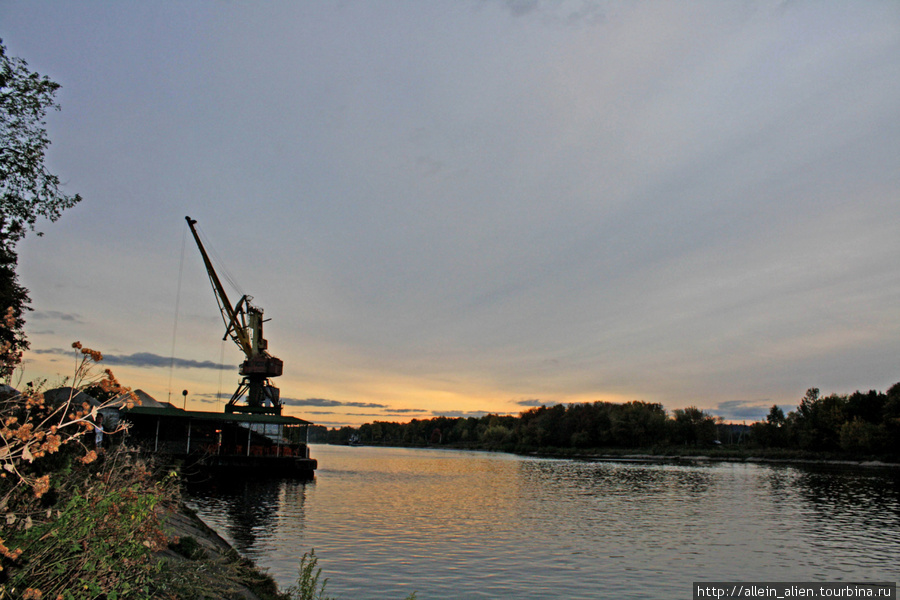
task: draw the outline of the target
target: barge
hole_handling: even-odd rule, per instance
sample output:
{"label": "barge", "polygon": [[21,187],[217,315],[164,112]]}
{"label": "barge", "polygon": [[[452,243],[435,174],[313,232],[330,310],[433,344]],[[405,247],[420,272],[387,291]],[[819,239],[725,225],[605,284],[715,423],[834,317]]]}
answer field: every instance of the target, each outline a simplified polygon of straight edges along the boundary
{"label": "barge", "polygon": [[268,352],[268,343],[263,334],[263,309],[252,303],[252,297],[244,293],[236,304],[232,304],[224,287],[201,240],[196,220],[184,217],[201,254],[225,327],[223,340],[231,338],[246,358],[239,366],[240,383],[222,413],[186,410],[187,389],[183,393],[185,400],[185,410],[177,409],[172,403],[144,405],[126,410],[125,418],[131,423],[132,436],[140,441],[145,450],[170,455],[184,460],[183,473],[189,477],[194,471],[202,476],[231,475],[237,470],[244,474],[313,477],[318,462],[310,458],[307,442],[310,422],[295,417],[282,415],[280,391],[270,380],[283,374],[283,361]]}
{"label": "barge", "polygon": [[183,473],[187,478],[243,475],[250,476],[313,478],[318,462],[309,456],[308,435],[311,422],[291,416],[249,412],[221,413],[182,410],[169,404],[164,405],[138,406],[121,411],[121,418],[130,423],[128,437],[141,447],[144,452],[168,456],[182,464]]}

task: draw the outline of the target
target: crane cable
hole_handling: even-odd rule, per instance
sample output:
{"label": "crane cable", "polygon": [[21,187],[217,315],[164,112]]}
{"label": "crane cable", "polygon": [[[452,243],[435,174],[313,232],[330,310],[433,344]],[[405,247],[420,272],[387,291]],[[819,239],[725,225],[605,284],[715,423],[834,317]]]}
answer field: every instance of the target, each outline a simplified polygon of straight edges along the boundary
{"label": "crane cable", "polygon": [[[185,229],[183,235],[175,307],[175,314],[173,327],[168,390],[168,400],[171,404],[172,394],[172,384],[175,362],[175,353],[181,289],[186,248],[187,230]],[[235,291],[242,296],[246,295],[225,267],[224,263],[209,240],[195,222],[198,233],[203,239],[204,245],[213,262],[218,266],[219,271]],[[219,388],[217,392],[217,401],[222,402],[222,374],[224,363],[225,341],[223,337],[220,350],[219,371]]]}
{"label": "crane cable", "polygon": [[214,246],[205,234],[199,224],[195,223],[198,234],[202,239],[203,244],[206,249],[212,263],[213,263],[221,277],[227,281],[233,289],[241,296],[246,295],[241,287],[228,270]]}
{"label": "crane cable", "polygon": [[175,359],[175,353],[179,312],[181,289],[183,270],[185,255],[187,230],[183,234],[180,262],[175,304],[175,310],[172,335],[172,342],[170,360],[170,369],[168,387],[168,402],[171,403],[172,397],[172,383],[174,371]]}
{"label": "crane cable", "polygon": [[223,400],[222,393],[222,382],[224,369],[225,339],[223,338],[220,344],[220,354],[218,368],[219,371],[217,397],[217,409],[221,408],[221,404]]}

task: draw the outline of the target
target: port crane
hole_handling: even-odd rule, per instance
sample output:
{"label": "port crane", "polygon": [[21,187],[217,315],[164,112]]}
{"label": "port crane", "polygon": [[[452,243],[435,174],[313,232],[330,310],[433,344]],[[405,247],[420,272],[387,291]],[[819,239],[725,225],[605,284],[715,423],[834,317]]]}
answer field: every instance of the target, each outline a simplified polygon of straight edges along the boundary
{"label": "port crane", "polygon": [[[278,388],[270,383],[269,378],[280,376],[283,371],[283,361],[269,354],[267,342],[263,336],[263,310],[251,303],[252,297],[244,294],[236,305],[232,305],[195,228],[197,221],[187,216],[185,218],[202,256],[226,329],[223,340],[231,338],[246,356],[239,369],[242,379],[238,387],[225,407],[225,413],[243,412],[281,415],[282,407]],[[246,394],[246,405],[238,403]]]}

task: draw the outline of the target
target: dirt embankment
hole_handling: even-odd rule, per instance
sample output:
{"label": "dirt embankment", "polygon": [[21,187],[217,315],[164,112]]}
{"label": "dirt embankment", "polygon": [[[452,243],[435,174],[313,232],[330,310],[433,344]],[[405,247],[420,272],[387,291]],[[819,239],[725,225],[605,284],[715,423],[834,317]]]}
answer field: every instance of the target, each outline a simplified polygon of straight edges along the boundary
{"label": "dirt embankment", "polygon": [[288,600],[288,596],[279,592],[274,581],[251,561],[240,556],[225,540],[209,527],[189,508],[180,503],[177,508],[167,510],[163,517],[163,529],[168,539],[168,548],[157,553],[157,557],[163,561],[167,572],[166,583],[167,591],[175,597],[195,597],[228,600]]}

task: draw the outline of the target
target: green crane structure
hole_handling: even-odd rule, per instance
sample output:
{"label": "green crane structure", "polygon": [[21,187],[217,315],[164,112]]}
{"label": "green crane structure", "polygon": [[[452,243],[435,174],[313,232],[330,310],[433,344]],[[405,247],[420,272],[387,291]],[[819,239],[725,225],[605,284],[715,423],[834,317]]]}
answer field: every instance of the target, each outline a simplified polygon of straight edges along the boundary
{"label": "green crane structure", "polygon": [[[218,305],[226,327],[225,339],[231,338],[246,356],[238,371],[242,378],[240,384],[225,407],[225,413],[243,412],[248,413],[281,414],[282,409],[279,390],[269,382],[269,378],[283,375],[283,361],[269,354],[267,350],[268,343],[263,336],[263,310],[251,304],[252,297],[244,294],[235,306],[231,304],[215,270],[195,228],[196,220],[185,218],[202,256]],[[246,405],[238,403],[246,394]]]}

